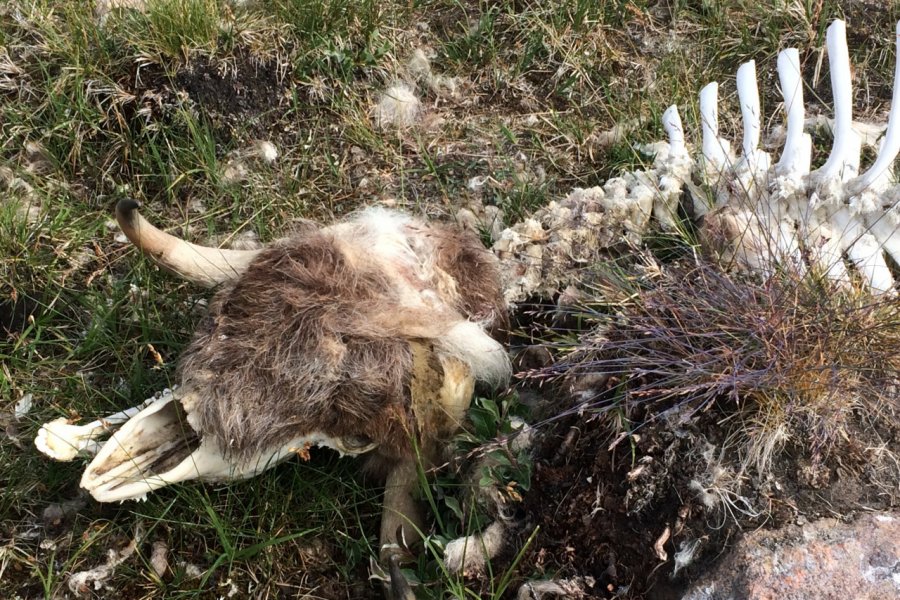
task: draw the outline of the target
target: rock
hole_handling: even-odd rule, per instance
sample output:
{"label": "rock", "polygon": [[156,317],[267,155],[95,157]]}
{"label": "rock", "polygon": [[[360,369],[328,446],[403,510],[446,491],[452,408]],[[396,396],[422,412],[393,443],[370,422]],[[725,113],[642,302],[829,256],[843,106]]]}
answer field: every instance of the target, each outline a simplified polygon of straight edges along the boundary
{"label": "rock", "polygon": [[875,513],[865,514],[848,524],[832,519],[822,519],[800,527],[794,525],[775,531],[760,530],[746,534],[727,557],[706,577],[695,585],[683,596],[682,600],[791,600],[826,599],[883,600],[900,597],[900,514]]}

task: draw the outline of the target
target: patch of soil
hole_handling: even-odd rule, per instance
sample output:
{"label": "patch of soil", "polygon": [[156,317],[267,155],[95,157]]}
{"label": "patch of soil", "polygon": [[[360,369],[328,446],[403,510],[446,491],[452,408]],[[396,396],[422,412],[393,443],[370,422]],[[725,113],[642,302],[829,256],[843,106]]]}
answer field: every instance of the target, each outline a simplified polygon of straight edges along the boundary
{"label": "patch of soil", "polygon": [[16,335],[22,333],[28,324],[28,317],[34,314],[39,305],[30,295],[17,295],[15,300],[9,299],[0,301],[0,335],[4,338],[8,335]]}
{"label": "patch of soil", "polygon": [[[868,443],[862,427],[851,443],[823,465],[815,466],[799,451],[788,448],[776,462],[768,479],[761,481],[737,475],[737,457],[722,449],[730,433],[717,407],[692,418],[655,419],[638,428],[633,436],[614,436],[608,417],[574,414],[557,424],[537,449],[531,493],[525,495],[526,534],[540,528],[519,566],[519,574],[550,578],[593,577],[593,587],[586,589],[587,597],[667,600],[680,598],[685,589],[725,555],[743,530],[803,523],[824,516],[848,518],[861,509],[883,509],[898,505],[896,494],[886,494],[864,449]],[[898,425],[884,422],[876,433],[896,450],[900,442]],[[648,420],[650,414],[638,415],[632,422]]]}
{"label": "patch of soil", "polygon": [[290,82],[283,77],[274,61],[262,62],[245,51],[239,51],[234,58],[222,64],[216,64],[207,59],[196,60],[175,76],[175,83],[179,90],[187,93],[191,100],[201,107],[217,131],[230,133],[239,128],[246,128],[259,137],[266,137],[271,134],[271,126],[281,115],[281,108],[285,101],[285,94],[290,88]]}
{"label": "patch of soil", "polygon": [[217,142],[226,145],[232,142],[238,133],[265,139],[271,138],[275,125],[280,119],[291,88],[291,82],[276,60],[261,60],[245,49],[239,48],[226,59],[214,59],[199,56],[180,68],[170,77],[161,66],[153,65],[143,68],[140,73],[140,89],[136,90],[137,96],[152,97],[157,107],[185,100],[202,115],[212,128]]}

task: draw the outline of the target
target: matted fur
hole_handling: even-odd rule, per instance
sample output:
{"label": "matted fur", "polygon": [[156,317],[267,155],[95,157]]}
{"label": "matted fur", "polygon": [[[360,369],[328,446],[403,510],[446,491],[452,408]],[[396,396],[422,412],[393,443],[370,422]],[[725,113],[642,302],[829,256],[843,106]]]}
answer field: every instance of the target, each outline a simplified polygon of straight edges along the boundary
{"label": "matted fur", "polygon": [[[262,251],[242,276],[219,291],[211,302],[209,312],[179,363],[180,382],[197,394],[188,421],[203,435],[213,435],[223,450],[238,461],[312,431],[344,438],[360,438],[360,445],[375,441],[384,457],[400,458],[410,453],[410,433],[418,434],[410,400],[411,343],[422,344],[437,355],[451,356],[466,362],[477,379],[495,382],[509,372],[508,361],[501,345],[489,338],[484,329],[505,325],[506,314],[496,260],[474,237],[449,227],[427,225],[392,212],[368,211],[352,221],[284,240]],[[472,333],[467,339],[449,333],[462,330]]]}

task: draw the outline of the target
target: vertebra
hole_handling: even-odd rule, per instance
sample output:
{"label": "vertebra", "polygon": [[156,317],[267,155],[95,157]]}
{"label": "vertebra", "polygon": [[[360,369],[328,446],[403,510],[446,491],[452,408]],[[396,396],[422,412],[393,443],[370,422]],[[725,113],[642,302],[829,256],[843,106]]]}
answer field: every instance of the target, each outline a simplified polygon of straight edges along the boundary
{"label": "vertebra", "polygon": [[[662,118],[669,140],[646,147],[657,155],[651,169],[626,173],[598,187],[575,191],[560,203],[552,202],[527,221],[504,231],[494,248],[504,264],[506,299],[519,302],[531,295],[550,295],[580,281],[579,267],[604,259],[611,245],[634,245],[653,228],[652,214],[662,231],[678,230],[678,202],[685,190],[690,201],[685,211],[700,222],[702,240],[713,246],[722,261],[767,276],[782,268],[804,275],[817,274],[844,285],[852,285],[854,270],[861,285],[873,294],[894,293],[895,283],[886,256],[900,265],[900,215],[897,208],[900,186],[893,184],[891,167],[900,150],[900,64],[896,67],[893,100],[886,132],[873,165],[859,176],[862,137],[853,121],[851,75],[844,22],[837,20],[828,29],[826,39],[834,101],[833,146],[825,164],[811,173],[812,139],[803,129],[806,124],[798,50],[789,48],[778,55],[777,66],[787,120],[785,145],[777,162],[760,148],[761,113],[754,60],[739,67],[736,80],[744,130],[739,157],[732,150],[732,144],[718,135],[718,82],[709,83],[699,93],[702,139],[699,155],[691,159],[676,105],[668,107]],[[562,243],[573,237],[595,243],[576,247]],[[896,27],[900,46],[900,22]]]}

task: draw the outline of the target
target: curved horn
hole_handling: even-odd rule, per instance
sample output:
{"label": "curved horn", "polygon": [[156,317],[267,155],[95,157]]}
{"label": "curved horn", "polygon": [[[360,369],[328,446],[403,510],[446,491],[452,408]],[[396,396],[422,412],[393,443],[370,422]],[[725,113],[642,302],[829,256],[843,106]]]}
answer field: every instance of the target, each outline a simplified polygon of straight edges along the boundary
{"label": "curved horn", "polygon": [[259,254],[258,250],[241,251],[206,247],[193,244],[166,233],[151,224],[139,214],[140,203],[132,199],[121,199],[116,206],[116,218],[122,230],[131,242],[158,264],[192,282],[209,287],[234,279],[246,271],[251,261]]}

